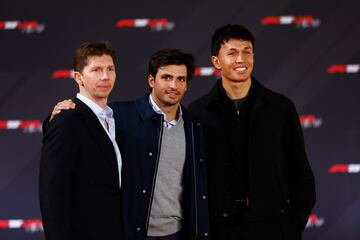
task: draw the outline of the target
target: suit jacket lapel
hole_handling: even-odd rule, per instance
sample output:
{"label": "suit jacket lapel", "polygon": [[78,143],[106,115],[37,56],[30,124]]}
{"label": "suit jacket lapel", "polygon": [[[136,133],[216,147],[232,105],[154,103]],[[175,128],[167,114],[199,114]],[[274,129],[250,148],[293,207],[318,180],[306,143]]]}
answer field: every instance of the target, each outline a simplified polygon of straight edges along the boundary
{"label": "suit jacket lapel", "polygon": [[119,175],[118,172],[117,162],[116,155],[112,142],[105,131],[103,127],[94,113],[88,106],[81,101],[75,98],[76,107],[79,111],[83,113],[84,119],[83,117],[83,122],[89,133],[100,148],[103,152],[105,158],[110,165],[111,169],[113,169],[117,179]]}

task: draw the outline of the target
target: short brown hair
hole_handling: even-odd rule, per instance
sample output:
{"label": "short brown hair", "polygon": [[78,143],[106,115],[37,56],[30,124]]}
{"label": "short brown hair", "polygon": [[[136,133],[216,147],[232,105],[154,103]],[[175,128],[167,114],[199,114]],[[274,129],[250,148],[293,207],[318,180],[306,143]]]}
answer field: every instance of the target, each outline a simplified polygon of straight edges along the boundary
{"label": "short brown hair", "polygon": [[95,42],[86,42],[82,43],[80,47],[76,49],[74,57],[73,67],[74,71],[82,72],[84,68],[88,63],[89,61],[89,57],[96,56],[108,55],[112,57],[114,63],[115,65],[116,56],[115,52],[113,48],[109,42],[105,41],[97,41]]}

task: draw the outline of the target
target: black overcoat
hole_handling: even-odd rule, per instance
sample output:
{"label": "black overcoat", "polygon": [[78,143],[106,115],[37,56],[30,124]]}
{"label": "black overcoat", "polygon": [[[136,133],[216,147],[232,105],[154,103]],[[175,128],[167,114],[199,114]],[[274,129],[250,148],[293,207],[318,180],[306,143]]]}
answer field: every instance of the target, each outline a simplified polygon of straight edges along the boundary
{"label": "black overcoat", "polygon": [[[244,214],[244,221],[272,219],[284,223],[284,228],[293,227],[300,233],[304,228],[315,201],[315,188],[314,177],[305,152],[302,130],[294,104],[286,97],[266,88],[253,78],[251,87],[254,94],[254,100],[249,115],[249,132],[247,148],[250,205]],[[226,177],[229,173],[225,170],[224,163],[230,158],[237,157],[237,144],[238,134],[232,126],[236,115],[235,106],[232,112],[227,111],[219,93],[219,89],[221,86],[221,78],[209,93],[190,104],[188,110],[195,118],[201,122],[204,129],[205,149],[205,156],[207,167],[210,214],[212,218],[230,218],[227,208]],[[241,185],[236,182],[232,182],[233,186]],[[229,100],[229,104],[234,104]]]}

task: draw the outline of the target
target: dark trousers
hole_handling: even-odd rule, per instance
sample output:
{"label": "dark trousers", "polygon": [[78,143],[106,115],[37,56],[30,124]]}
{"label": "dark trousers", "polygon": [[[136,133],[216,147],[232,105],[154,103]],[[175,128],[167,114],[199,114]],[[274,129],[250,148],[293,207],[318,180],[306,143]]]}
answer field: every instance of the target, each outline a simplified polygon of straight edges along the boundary
{"label": "dark trousers", "polygon": [[288,222],[285,222],[281,219],[266,219],[268,220],[252,221],[235,220],[223,222],[210,221],[210,232],[211,240],[263,240],[267,239],[286,240],[301,240],[301,232],[295,230],[295,227],[290,225],[292,224]]}
{"label": "dark trousers", "polygon": [[146,240],[178,240],[182,239],[180,237],[180,232],[175,233],[170,235],[157,237],[149,236],[147,236]]}

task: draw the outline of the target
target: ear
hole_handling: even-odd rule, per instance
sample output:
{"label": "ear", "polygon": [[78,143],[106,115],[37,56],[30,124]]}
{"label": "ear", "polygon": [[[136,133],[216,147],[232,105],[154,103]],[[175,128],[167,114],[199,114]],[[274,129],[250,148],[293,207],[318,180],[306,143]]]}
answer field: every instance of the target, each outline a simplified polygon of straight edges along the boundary
{"label": "ear", "polygon": [[155,79],[150,73],[147,78],[149,86],[152,88],[154,87],[155,83]]}
{"label": "ear", "polygon": [[74,71],[73,75],[74,73],[74,79],[79,86],[83,86],[84,85],[82,80],[82,76],[80,72]]}
{"label": "ear", "polygon": [[216,56],[211,56],[211,61],[213,65],[217,70],[221,70],[221,65],[218,57]]}

